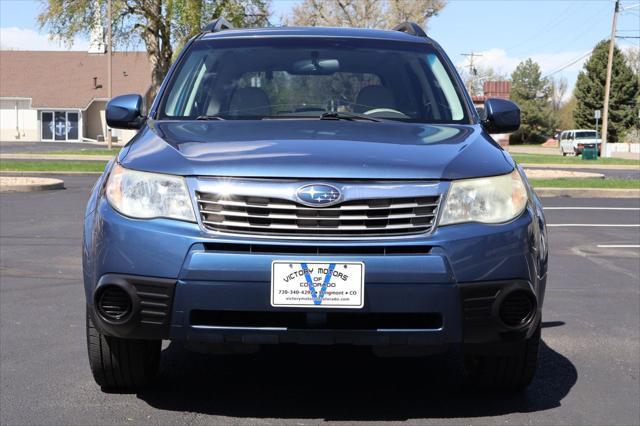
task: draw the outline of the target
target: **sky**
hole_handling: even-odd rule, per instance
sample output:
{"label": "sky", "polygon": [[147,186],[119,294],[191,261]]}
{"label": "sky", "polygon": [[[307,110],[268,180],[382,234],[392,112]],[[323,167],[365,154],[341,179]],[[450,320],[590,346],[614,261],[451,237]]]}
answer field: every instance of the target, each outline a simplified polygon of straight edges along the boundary
{"label": "sky", "polygon": [[[522,60],[533,58],[541,67],[543,76],[563,77],[567,79],[569,86],[568,96],[589,53],[598,41],[609,38],[614,5],[613,0],[450,0],[445,8],[429,21],[427,31],[445,50],[456,65],[462,67],[468,64],[468,53],[482,55],[475,59],[476,64],[492,68],[500,74],[509,75]],[[48,39],[47,33],[38,28],[37,16],[43,6],[40,0],[0,0],[0,49],[42,50],[67,50],[66,46]],[[621,4],[624,10],[618,17],[618,36],[640,37],[640,0],[623,0]],[[300,0],[272,0],[273,22],[278,24]],[[630,39],[618,39],[617,43],[622,49],[640,48],[640,38]],[[72,50],[85,50],[88,44],[86,39],[80,37],[75,40]]]}

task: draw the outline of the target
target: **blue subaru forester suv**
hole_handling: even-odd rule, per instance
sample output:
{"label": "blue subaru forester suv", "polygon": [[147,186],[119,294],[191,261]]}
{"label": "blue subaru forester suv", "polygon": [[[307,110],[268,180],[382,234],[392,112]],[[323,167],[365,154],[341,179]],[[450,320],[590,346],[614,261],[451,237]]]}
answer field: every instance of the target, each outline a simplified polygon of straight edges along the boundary
{"label": "blue subaru forester suv", "polygon": [[140,95],[115,97],[107,106],[107,121],[112,128],[140,129],[109,165],[92,190],[84,221],[83,259],[89,360],[96,382],[106,389],[130,389],[148,385],[157,373],[162,340],[182,341],[199,349],[249,351],[264,345],[288,343],[307,344],[368,345],[381,354],[456,353],[465,379],[472,385],[496,389],[523,389],[531,380],[536,368],[548,256],[546,229],[541,205],[521,169],[488,134],[514,132],[520,124],[519,108],[507,100],[489,99],[479,115],[447,55],[415,23],[402,24],[390,31],[357,29],[295,28],[232,29],[224,20],[216,20],[184,47],[145,116]]}

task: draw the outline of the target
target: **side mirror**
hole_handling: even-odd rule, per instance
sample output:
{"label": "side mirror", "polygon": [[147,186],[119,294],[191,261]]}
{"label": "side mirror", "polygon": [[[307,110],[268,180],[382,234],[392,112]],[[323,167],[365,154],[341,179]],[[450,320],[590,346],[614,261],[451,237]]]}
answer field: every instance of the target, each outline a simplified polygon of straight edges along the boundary
{"label": "side mirror", "polygon": [[486,117],[483,121],[483,125],[488,133],[510,133],[519,129],[520,125],[520,109],[516,104],[510,101],[496,98],[491,98],[486,100],[484,106]]}
{"label": "side mirror", "polygon": [[106,107],[106,117],[107,125],[112,128],[125,129],[139,129],[147,118],[142,115],[142,105],[143,101],[141,96],[137,94],[128,94],[113,98],[108,103]]}

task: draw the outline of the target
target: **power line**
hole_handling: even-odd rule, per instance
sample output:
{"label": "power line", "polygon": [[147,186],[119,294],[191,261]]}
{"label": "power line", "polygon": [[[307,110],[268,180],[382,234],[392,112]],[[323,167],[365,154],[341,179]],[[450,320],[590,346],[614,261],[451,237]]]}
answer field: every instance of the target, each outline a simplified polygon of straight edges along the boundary
{"label": "power line", "polygon": [[574,59],[568,63],[560,67],[545,75],[543,78],[546,78],[551,76],[571,66],[590,55],[592,52],[591,50],[586,53]]}
{"label": "power line", "polygon": [[[579,57],[572,60],[566,64],[552,71],[543,77],[545,78],[549,77],[571,66],[588,56],[593,52],[589,51]],[[616,36],[617,39],[640,39],[640,37],[632,36]],[[624,30],[627,31],[638,31],[636,30]]]}
{"label": "power line", "polygon": [[620,7],[620,12],[629,11],[627,10],[633,9],[639,7],[640,7],[640,2],[629,6],[624,6]]}
{"label": "power line", "polygon": [[557,15],[555,20],[551,23],[544,26],[544,28],[537,31],[531,36],[505,49],[507,51],[515,49],[520,47],[526,44],[532,40],[539,38],[539,34],[549,34],[548,28],[552,28],[564,20],[565,16],[571,9],[574,5],[570,3],[561,13]]}
{"label": "power line", "polygon": [[[585,34],[593,30],[593,24],[600,20],[604,12],[609,8],[609,4],[604,4],[605,8],[600,8],[593,14],[587,18],[581,21],[581,28],[585,28],[583,30],[577,33],[564,33],[570,35],[574,35],[571,39],[559,41],[556,33],[552,31],[547,31],[547,34],[553,35],[553,38],[549,41],[545,43],[537,45],[534,44],[538,50],[544,49],[553,44],[557,45],[559,47],[553,50],[549,53],[555,53],[564,49],[566,45],[570,45],[577,40],[582,38]],[[527,42],[538,37],[535,36],[528,38],[524,41],[513,46],[505,49],[507,51],[514,49],[514,47],[518,47]],[[553,28],[556,24],[551,24],[546,27],[549,28]],[[571,3],[566,10],[567,10],[573,6]],[[563,18],[565,17],[559,16]]]}

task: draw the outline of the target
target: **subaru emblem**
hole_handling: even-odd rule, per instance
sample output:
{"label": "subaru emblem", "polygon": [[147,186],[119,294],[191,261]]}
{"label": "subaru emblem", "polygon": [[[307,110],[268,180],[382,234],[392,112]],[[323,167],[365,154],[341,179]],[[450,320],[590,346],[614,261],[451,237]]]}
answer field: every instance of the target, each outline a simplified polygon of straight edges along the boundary
{"label": "subaru emblem", "polygon": [[340,191],[336,188],[330,185],[322,184],[312,184],[300,187],[297,191],[297,197],[300,202],[308,206],[327,206],[332,205],[340,201],[341,195]]}

